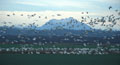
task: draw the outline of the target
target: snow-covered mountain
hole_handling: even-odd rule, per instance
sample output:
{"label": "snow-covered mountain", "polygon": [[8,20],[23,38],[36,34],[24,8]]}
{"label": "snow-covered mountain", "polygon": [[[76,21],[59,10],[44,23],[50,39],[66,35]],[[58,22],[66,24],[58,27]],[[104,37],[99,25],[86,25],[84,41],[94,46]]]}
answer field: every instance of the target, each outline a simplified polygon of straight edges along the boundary
{"label": "snow-covered mountain", "polygon": [[38,29],[43,30],[57,30],[61,29],[74,30],[91,30],[91,27],[86,24],[83,23],[78,21],[75,19],[71,17],[68,18],[59,20],[53,19],[49,21]]}

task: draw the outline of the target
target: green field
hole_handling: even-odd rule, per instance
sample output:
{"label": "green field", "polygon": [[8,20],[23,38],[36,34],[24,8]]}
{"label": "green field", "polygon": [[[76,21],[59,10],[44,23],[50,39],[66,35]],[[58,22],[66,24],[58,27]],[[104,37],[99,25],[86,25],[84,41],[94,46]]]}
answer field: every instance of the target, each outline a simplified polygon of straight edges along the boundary
{"label": "green field", "polygon": [[0,65],[120,65],[120,55],[64,55],[54,54],[56,55],[52,54],[39,54],[41,55],[33,54],[28,55],[30,54],[22,54],[24,55],[20,54],[0,54]]}

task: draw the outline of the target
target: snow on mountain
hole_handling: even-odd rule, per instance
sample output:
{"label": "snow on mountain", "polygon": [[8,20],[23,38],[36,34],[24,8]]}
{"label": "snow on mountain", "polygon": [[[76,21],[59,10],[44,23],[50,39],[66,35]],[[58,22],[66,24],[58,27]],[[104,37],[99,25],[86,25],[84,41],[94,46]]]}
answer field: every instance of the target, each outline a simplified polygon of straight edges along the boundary
{"label": "snow on mountain", "polygon": [[40,27],[40,30],[56,30],[61,29],[74,30],[90,30],[91,28],[91,27],[84,23],[78,21],[72,17],[70,17],[68,18],[59,20],[53,19],[47,22],[47,23]]}

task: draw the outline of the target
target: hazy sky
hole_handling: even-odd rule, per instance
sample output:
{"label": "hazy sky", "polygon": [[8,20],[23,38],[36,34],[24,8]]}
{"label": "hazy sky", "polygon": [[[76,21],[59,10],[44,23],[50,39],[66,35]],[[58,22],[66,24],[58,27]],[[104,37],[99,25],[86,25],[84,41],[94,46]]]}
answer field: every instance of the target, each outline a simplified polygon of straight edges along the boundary
{"label": "hazy sky", "polygon": [[114,9],[120,9],[120,5],[118,4],[120,4],[120,0],[0,0],[0,10],[15,11],[44,11],[48,10],[57,11],[94,11],[94,12],[98,11],[102,11],[107,10],[108,5],[109,6],[113,6]]}

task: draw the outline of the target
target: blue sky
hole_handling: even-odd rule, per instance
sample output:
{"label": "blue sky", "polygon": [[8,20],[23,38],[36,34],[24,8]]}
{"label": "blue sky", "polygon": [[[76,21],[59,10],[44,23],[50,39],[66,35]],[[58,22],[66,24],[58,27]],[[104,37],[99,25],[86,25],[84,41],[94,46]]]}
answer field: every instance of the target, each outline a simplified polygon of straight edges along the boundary
{"label": "blue sky", "polygon": [[120,5],[118,4],[120,4],[120,0],[0,0],[0,10],[5,11],[91,11],[89,12],[93,11],[91,12],[103,11],[108,10],[108,7],[111,6],[115,9],[120,9]]}

